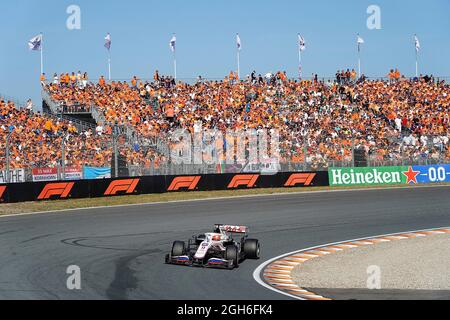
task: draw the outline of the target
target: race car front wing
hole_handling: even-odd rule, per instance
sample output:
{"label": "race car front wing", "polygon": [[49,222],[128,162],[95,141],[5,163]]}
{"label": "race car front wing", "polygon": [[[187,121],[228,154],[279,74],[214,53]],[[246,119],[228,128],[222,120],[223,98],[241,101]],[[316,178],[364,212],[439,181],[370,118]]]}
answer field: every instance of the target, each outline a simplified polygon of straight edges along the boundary
{"label": "race car front wing", "polygon": [[188,266],[195,267],[214,268],[233,269],[233,260],[226,260],[218,258],[211,258],[205,261],[205,259],[195,259],[188,256],[171,256],[169,253],[166,257],[166,263],[169,264]]}

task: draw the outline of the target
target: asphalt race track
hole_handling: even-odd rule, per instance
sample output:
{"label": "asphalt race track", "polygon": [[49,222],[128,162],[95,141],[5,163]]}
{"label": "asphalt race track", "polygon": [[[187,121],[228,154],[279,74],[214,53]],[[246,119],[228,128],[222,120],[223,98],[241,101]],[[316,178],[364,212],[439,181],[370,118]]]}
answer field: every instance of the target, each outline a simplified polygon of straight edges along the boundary
{"label": "asphalt race track", "polygon": [[[358,191],[306,194],[298,194],[164,204],[76,211],[0,218],[0,299],[248,299],[289,299],[262,287],[253,278],[252,273],[264,261],[288,252],[317,245],[375,235],[413,230],[450,226],[450,187],[428,187],[423,188]],[[174,240],[186,240],[194,234],[211,231],[214,223],[248,225],[251,229],[251,237],[257,237],[262,243],[262,259],[258,261],[246,261],[235,271],[191,268],[165,265],[164,258]],[[82,269],[82,290],[69,291],[66,286],[67,267],[71,265],[77,265]]]}

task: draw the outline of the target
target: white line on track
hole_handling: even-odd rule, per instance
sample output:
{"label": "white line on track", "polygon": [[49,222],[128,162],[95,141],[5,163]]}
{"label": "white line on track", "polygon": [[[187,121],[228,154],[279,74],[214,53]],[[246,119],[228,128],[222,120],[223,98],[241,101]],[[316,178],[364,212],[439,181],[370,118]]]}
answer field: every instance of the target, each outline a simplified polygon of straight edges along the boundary
{"label": "white line on track", "polygon": [[26,213],[4,215],[0,215],[0,218],[6,218],[26,216],[67,212],[80,211],[85,211],[110,208],[122,208],[142,206],[149,206],[165,204],[165,205],[194,202],[202,202],[222,200],[245,199],[245,198],[274,197],[289,195],[299,195],[318,194],[327,193],[348,192],[369,191],[373,191],[413,189],[438,188],[443,188],[450,187],[450,185],[435,185],[431,186],[418,186],[410,187],[412,186],[398,187],[374,188],[341,189],[310,191],[288,192],[268,194],[245,195],[239,196],[218,197],[203,199],[177,200],[172,201],[154,202],[134,204],[130,204],[107,206],[98,206],[81,208],[65,209],[61,210],[45,211]]}
{"label": "white line on track", "polygon": [[380,235],[361,238],[351,240],[347,240],[316,246],[287,253],[271,259],[265,262],[255,269],[253,276],[254,280],[264,287],[270,290],[289,297],[299,300],[307,300],[307,299],[287,293],[277,289],[270,285],[265,282],[261,277],[261,275],[267,266],[276,261],[284,258],[290,256],[298,254],[304,252],[319,249],[325,247],[337,245],[350,242],[355,242],[375,238],[394,236],[400,234],[405,234],[419,232],[424,232],[437,230],[444,229],[449,229],[450,227],[438,227],[438,228],[415,230],[403,232],[398,232]]}

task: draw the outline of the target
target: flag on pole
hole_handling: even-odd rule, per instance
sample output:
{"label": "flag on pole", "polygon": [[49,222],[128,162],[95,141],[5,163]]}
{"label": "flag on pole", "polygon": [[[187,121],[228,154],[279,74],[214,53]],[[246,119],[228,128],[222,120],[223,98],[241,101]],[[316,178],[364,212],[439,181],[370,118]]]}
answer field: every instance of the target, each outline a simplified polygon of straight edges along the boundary
{"label": "flag on pole", "polygon": [[420,42],[416,34],[414,37],[415,44],[416,56],[416,77],[420,76],[419,75],[418,57],[419,52],[421,47]]}
{"label": "flag on pole", "polygon": [[361,44],[364,44],[365,42],[363,38],[358,34],[357,37],[358,56],[358,76],[360,79],[361,75],[361,59],[360,55],[361,49]]}
{"label": "flag on pole", "polygon": [[42,49],[42,34],[39,35],[33,38],[28,42],[29,48],[32,51],[41,51]]}
{"label": "flag on pole", "polygon": [[30,50],[33,51],[40,51],[40,58],[41,70],[41,74],[42,76],[44,72],[44,68],[43,49],[43,34],[41,33],[30,40],[29,39],[28,45]]}
{"label": "flag on pole", "polygon": [[299,34],[298,36],[299,42],[299,50],[301,51],[305,51],[306,49],[306,43],[304,38]]}
{"label": "flag on pole", "polygon": [[415,47],[417,54],[420,50],[421,46],[420,47],[420,42],[416,34],[414,38],[415,42]]}
{"label": "flag on pole", "polygon": [[306,43],[304,38],[299,34],[298,35],[298,43],[299,49],[298,47],[299,53],[299,60],[298,65],[299,71],[298,69],[299,74],[299,78],[301,81],[302,77],[302,62],[301,53],[306,50]]}
{"label": "flag on pole", "polygon": [[107,50],[110,50],[112,41],[111,40],[111,35],[108,33],[105,38],[105,43],[104,45]]}
{"label": "flag on pole", "polygon": [[176,34],[174,34],[169,44],[170,48],[173,53],[174,63],[174,78],[176,81],[177,77],[177,69],[176,52],[176,40],[177,42]]}
{"label": "flag on pole", "polygon": [[357,37],[358,51],[360,51],[360,47],[362,43],[363,45],[365,42],[363,38],[358,34]]}
{"label": "flag on pole", "polygon": [[241,44],[241,40],[239,34],[237,34],[237,39],[236,37],[237,41],[237,47],[238,51],[241,51],[242,46]]}
{"label": "flag on pole", "polygon": [[111,53],[110,51],[112,42],[110,33],[107,33],[106,37],[104,38],[105,42],[104,46],[108,51],[108,79],[111,80]]}
{"label": "flag on pole", "polygon": [[176,50],[176,43],[177,39],[175,34],[170,41],[170,48],[172,52],[175,52]]}

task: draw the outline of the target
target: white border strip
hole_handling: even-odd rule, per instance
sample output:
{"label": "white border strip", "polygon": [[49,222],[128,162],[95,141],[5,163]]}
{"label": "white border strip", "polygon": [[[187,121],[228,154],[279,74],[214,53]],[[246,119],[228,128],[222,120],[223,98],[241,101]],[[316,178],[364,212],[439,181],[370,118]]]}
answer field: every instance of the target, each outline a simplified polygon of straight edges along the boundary
{"label": "white border strip", "polygon": [[450,227],[437,227],[439,228],[426,229],[392,233],[380,235],[361,238],[336,242],[317,246],[299,250],[284,254],[269,260],[260,265],[254,272],[253,275],[254,280],[264,287],[270,290],[278,293],[295,299],[304,301],[308,300],[308,299],[293,295],[286,292],[281,291],[266,283],[261,277],[261,275],[268,265],[276,261],[294,255],[304,252],[322,248],[323,247],[333,246],[342,244],[352,242],[360,241],[374,238],[378,238],[398,235],[400,234],[404,234],[422,232],[433,231],[443,229],[450,229]]}
{"label": "white border strip", "polygon": [[[341,189],[327,190],[309,191],[289,192],[266,194],[245,195],[237,196],[229,196],[200,199],[179,200],[154,202],[118,205],[106,206],[99,206],[67,209],[26,213],[22,213],[5,215],[0,215],[0,218],[6,218],[44,214],[48,214],[68,212],[79,211],[85,211],[110,208],[122,208],[142,206],[149,206],[165,204],[173,204],[195,202],[202,202],[222,200],[245,199],[245,198],[274,197],[290,195],[315,194],[346,192],[375,191],[413,189],[436,188],[443,188],[450,187],[447,183],[446,185],[426,185],[420,186],[416,185],[414,186],[392,187],[378,188],[374,187],[370,188]],[[80,199],[67,199],[65,200],[56,200],[59,201],[82,200]],[[253,191],[258,189],[249,189]],[[101,199],[108,199],[106,198],[98,198]],[[1,208],[2,204],[0,204],[0,210]],[[227,191],[226,189],[221,191]],[[3,205],[8,205],[7,203]]]}

